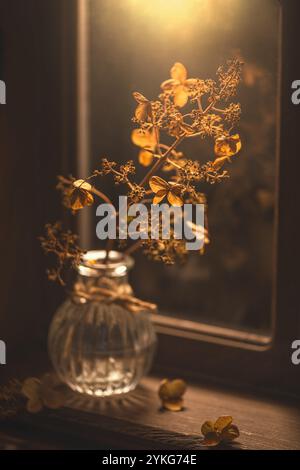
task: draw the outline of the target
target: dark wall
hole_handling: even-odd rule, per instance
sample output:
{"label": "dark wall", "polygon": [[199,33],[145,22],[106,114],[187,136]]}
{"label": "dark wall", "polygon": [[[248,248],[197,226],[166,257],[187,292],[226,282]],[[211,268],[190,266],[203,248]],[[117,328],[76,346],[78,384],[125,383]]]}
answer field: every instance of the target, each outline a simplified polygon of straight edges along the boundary
{"label": "dark wall", "polygon": [[[0,338],[7,343],[7,363],[15,351],[22,354],[37,343],[45,349],[45,336],[49,320],[62,295],[61,290],[47,281],[45,273],[46,261],[41,251],[37,238],[43,230],[43,225],[60,217],[61,213],[58,196],[54,190],[57,174],[65,170],[67,160],[74,150],[69,144],[68,136],[74,122],[74,113],[65,104],[68,97],[72,98],[73,83],[61,65],[67,60],[73,61],[76,46],[72,40],[72,8],[76,3],[69,0],[0,0],[0,78],[7,83],[7,105],[0,105],[0,127],[1,183],[0,187],[1,215],[0,245],[1,250],[0,291]],[[68,23],[63,24],[67,8],[71,12]],[[69,119],[67,109],[73,117]],[[74,46],[68,51],[70,43]],[[67,67],[72,77],[71,68]]]}

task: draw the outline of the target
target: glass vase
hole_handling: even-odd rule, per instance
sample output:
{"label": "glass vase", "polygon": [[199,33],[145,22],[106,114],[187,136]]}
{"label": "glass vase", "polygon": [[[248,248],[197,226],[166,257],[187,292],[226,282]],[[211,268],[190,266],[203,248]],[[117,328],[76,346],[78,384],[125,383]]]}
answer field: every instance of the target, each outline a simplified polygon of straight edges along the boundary
{"label": "glass vase", "polygon": [[57,311],[50,326],[48,342],[50,356],[55,370],[62,381],[75,391],[94,396],[107,396],[124,393],[134,389],[143,375],[147,373],[151,365],[155,348],[156,337],[147,304],[137,305],[128,281],[127,273],[133,265],[132,258],[115,251],[110,251],[109,256],[103,251],[88,251],[78,267],[78,275],[72,295],[63,303]]}

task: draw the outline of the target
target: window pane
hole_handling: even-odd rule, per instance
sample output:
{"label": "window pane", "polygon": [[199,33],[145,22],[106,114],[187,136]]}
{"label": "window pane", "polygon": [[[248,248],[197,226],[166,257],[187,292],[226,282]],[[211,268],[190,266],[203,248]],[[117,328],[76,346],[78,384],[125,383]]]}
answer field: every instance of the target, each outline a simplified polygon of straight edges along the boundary
{"label": "window pane", "polygon": [[[168,77],[170,68],[176,60],[185,64],[191,77],[214,78],[218,66],[233,56],[242,58],[245,63],[242,82],[236,99],[243,105],[239,130],[243,143],[242,152],[230,167],[230,179],[218,185],[203,184],[203,190],[208,196],[208,213],[211,242],[203,256],[190,255],[187,265],[166,266],[147,260],[141,255],[137,256],[133,279],[137,294],[158,303],[161,312],[167,315],[202,322],[266,332],[270,326],[271,312],[276,165],[277,113],[279,48],[279,2],[275,0],[157,0],[147,1],[89,0],[89,44],[91,168],[96,168],[100,157],[106,156],[118,162],[137,157],[138,149],[131,144],[130,135],[133,125],[131,121],[135,105],[131,96],[132,91],[139,91],[152,99],[158,94],[160,83]],[[189,156],[204,162],[212,158],[213,141],[192,139],[181,147]]]}

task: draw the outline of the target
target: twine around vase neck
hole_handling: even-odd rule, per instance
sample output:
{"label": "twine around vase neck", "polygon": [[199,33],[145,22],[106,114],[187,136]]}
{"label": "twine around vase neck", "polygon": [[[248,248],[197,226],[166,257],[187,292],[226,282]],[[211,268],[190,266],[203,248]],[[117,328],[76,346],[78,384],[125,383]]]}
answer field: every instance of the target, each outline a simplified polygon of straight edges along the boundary
{"label": "twine around vase neck", "polygon": [[130,312],[137,313],[144,311],[157,312],[157,305],[137,298],[133,295],[133,291],[128,283],[118,284],[114,279],[106,277],[102,277],[97,280],[97,283],[90,284],[79,281],[75,283],[71,296],[73,301],[76,303],[83,303],[83,301],[100,302],[107,304],[117,304],[123,307]]}

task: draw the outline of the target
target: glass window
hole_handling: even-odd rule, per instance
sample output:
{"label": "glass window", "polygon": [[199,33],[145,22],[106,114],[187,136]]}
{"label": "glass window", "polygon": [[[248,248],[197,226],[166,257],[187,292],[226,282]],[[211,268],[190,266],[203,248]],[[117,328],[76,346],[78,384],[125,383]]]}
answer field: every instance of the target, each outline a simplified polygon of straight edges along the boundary
{"label": "glass window", "polygon": [[[273,267],[274,217],[276,172],[277,114],[280,18],[280,8],[278,0],[153,0],[149,1],[127,0],[89,0],[88,5],[88,46],[90,169],[96,168],[100,158],[106,156],[118,162],[137,157],[138,149],[131,143],[130,136],[133,125],[131,121],[135,106],[131,92],[139,91],[152,99],[158,94],[160,83],[168,77],[170,67],[177,61],[184,63],[191,77],[213,78],[219,65],[232,57],[239,57],[244,61],[243,82],[239,88],[237,99],[241,104],[242,112],[239,130],[244,145],[238,159],[230,167],[230,179],[218,185],[202,185],[208,199],[208,216],[211,242],[203,256],[190,256],[186,265],[165,266],[148,260],[141,255],[137,256],[133,278],[136,294],[159,304],[161,313],[174,317],[263,333],[270,331]],[[189,156],[204,162],[210,159],[213,146],[210,140],[199,141],[192,139],[182,146]],[[93,232],[97,220],[92,220]],[[116,189],[111,185],[110,192]]]}

